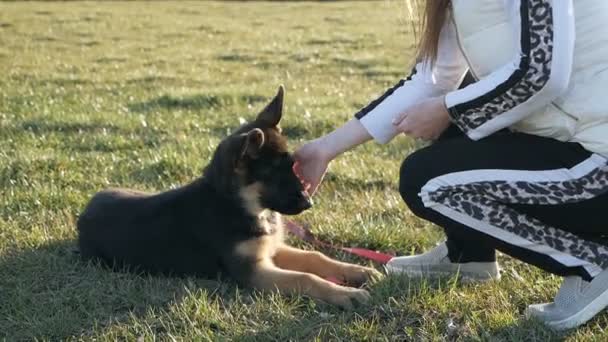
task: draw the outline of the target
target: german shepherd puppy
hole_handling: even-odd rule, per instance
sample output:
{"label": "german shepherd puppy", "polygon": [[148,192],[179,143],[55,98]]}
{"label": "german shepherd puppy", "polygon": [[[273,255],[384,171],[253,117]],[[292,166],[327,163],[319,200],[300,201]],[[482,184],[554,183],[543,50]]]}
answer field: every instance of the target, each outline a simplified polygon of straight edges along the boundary
{"label": "german shepherd puppy", "polygon": [[284,90],[280,87],[278,93],[253,122],[244,125],[220,143],[202,177],[183,187],[155,194],[125,189],[108,189],[94,195],[77,221],[80,252],[84,260],[97,259],[109,266],[154,274],[185,276],[215,277],[222,274],[234,279],[239,285],[288,293],[301,293],[348,309],[356,302],[366,302],[369,298],[368,292],[362,289],[340,286],[323,279],[332,276],[354,286],[358,286],[380,274],[374,269],[336,261],[320,253],[293,248],[283,242],[284,231],[280,214],[295,215],[311,207],[311,203],[293,169],[294,159],[288,151],[285,137],[281,135],[278,125],[282,115]]}

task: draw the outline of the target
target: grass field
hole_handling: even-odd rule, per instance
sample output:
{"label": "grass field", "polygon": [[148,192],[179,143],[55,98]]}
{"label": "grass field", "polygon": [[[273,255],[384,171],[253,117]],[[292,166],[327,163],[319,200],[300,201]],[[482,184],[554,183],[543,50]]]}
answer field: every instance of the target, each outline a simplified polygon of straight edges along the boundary
{"label": "grass field", "polygon": [[[325,133],[349,119],[356,110],[405,74],[411,61],[412,41],[402,0],[374,2],[302,3],[219,3],[211,2],[95,3],[0,3],[0,340],[184,340],[279,340],[380,340],[608,340],[608,315],[601,316],[575,332],[560,336],[521,316],[526,304],[551,300],[561,280],[506,257],[500,259],[505,269],[501,282],[478,285],[463,285],[453,280],[421,281],[392,276],[372,286],[373,303],[349,313],[305,298],[287,297],[235,288],[234,284],[212,280],[144,277],[112,272],[81,262],[72,252],[75,245],[75,219],[91,194],[107,186],[120,186],[151,190],[168,189],[199,176],[217,142],[241,121],[251,119],[281,83],[287,87],[284,127],[294,148],[305,141]],[[335,161],[316,199],[316,207],[297,219],[309,223],[320,237],[338,244],[362,246],[408,254],[424,251],[442,238],[439,229],[412,217],[395,190],[400,161],[414,148],[414,142],[401,137],[389,145],[367,144]],[[341,260],[350,257],[326,251]]]}

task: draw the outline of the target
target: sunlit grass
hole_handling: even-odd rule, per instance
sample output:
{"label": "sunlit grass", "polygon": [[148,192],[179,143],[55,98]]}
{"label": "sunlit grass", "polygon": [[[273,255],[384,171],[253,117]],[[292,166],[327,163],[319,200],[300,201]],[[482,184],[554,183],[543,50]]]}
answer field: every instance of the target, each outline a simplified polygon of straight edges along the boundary
{"label": "sunlit grass", "polygon": [[[106,270],[81,263],[72,252],[75,245],[74,221],[91,194],[107,186],[133,187],[145,190],[160,190],[186,183],[199,175],[218,141],[244,119],[251,119],[281,83],[287,87],[284,127],[292,147],[328,132],[350,118],[357,109],[407,73],[412,58],[412,41],[402,1],[299,3],[200,2],[102,3],[0,3],[0,337],[12,341],[21,339],[148,340],[387,340],[517,340],[538,339],[605,340],[607,319],[604,315],[572,335],[557,335],[520,315],[527,304],[551,299],[560,280],[504,257],[505,276],[498,284],[460,285],[449,280],[424,282],[392,277],[372,287],[373,303],[349,313],[303,298],[285,297],[236,288],[232,283],[213,280],[143,277]],[[361,246],[407,254],[424,251],[442,238],[439,229],[413,217],[401,200],[396,185],[400,161],[416,147],[412,141],[401,137],[385,147],[370,142],[335,161],[312,210],[300,216],[321,238],[340,244]],[[339,259],[347,255],[326,251]]]}

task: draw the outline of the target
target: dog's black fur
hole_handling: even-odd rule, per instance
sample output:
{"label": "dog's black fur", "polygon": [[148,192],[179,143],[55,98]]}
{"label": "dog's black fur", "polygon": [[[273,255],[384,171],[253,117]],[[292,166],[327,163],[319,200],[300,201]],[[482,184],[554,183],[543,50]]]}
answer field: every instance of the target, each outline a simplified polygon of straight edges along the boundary
{"label": "dog's black fur", "polygon": [[[246,286],[305,292],[343,306],[349,306],[351,297],[364,301],[365,293],[351,291],[345,294],[316,279],[301,278],[277,269],[275,263],[291,269],[308,270],[301,256],[309,252],[292,249],[282,243],[283,228],[278,213],[293,215],[309,208],[311,204],[299,180],[292,170],[294,161],[278,126],[282,115],[283,91],[281,86],[277,95],[257,117],[255,121],[243,126],[220,143],[202,177],[187,185],[177,189],[154,194],[125,189],[111,189],[96,193],[78,220],[79,245],[82,258],[100,260],[110,266],[155,274],[186,275],[213,277],[223,274]],[[376,271],[370,269],[337,262],[317,253],[319,268],[326,268],[315,273],[332,270],[345,280],[360,284]],[[348,298],[332,299],[334,295]]]}
{"label": "dog's black fur", "polygon": [[78,221],[80,251],[84,258],[96,257],[110,265],[152,273],[214,277],[219,273],[227,273],[241,281],[246,281],[251,270],[247,262],[235,262],[241,258],[235,254],[235,247],[238,243],[267,234],[265,226],[259,224],[257,213],[252,213],[255,199],[243,198],[242,189],[257,183],[260,189],[259,206],[286,214],[297,214],[310,207],[310,203],[299,180],[292,171],[293,160],[287,149],[285,141],[276,128],[282,114],[283,90],[274,99],[262,112],[254,122],[244,126],[221,142],[203,176],[192,183],[177,189],[157,194],[150,194],[124,189],[113,189],[100,192],[93,197]]}

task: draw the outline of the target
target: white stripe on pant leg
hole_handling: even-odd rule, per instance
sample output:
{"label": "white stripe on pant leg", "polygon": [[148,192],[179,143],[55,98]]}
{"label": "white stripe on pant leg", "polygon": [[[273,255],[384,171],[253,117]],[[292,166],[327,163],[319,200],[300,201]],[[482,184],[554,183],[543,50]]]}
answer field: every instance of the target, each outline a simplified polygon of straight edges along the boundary
{"label": "white stripe on pant leg", "polygon": [[562,264],[569,267],[575,267],[579,266],[583,267],[593,278],[603,270],[600,267],[587,261],[579,259],[568,254],[559,251],[545,245],[532,242],[517,235],[491,225],[485,222],[477,220],[473,218],[441,204],[435,204],[429,207],[449,218],[476,230],[513,245],[533,251],[542,254],[547,255]]}
{"label": "white stripe on pant leg", "polygon": [[606,165],[607,161],[605,157],[595,154],[570,169],[564,168],[560,169],[537,171],[508,170],[500,169],[486,169],[456,172],[440,176],[430,180],[424,185],[419,196],[433,192],[441,187],[448,186],[464,185],[475,182],[494,181],[501,181],[514,182],[518,181],[533,182],[562,182],[580,178],[601,167]]}
{"label": "white stripe on pant leg", "polygon": [[[438,194],[447,189],[445,199],[449,199],[450,189],[455,196],[460,191],[480,191],[479,196],[486,195],[490,200],[498,204],[515,203],[519,200],[524,200],[550,196],[540,193],[526,193],[525,189],[517,188],[515,183],[520,182],[539,187],[543,185],[559,185],[559,183],[581,181],[586,177],[588,182],[581,182],[581,191],[563,199],[563,202],[581,200],[593,198],[598,189],[593,185],[608,190],[608,171],[606,158],[599,155],[593,155],[571,169],[566,168],[542,171],[500,170],[475,170],[451,173],[431,179],[422,189],[420,196],[425,206],[438,212],[467,226],[514,245],[547,255],[566,266],[583,266],[592,277],[603,269],[595,263],[583,259],[538,242],[531,241],[505,229],[494,226],[483,220],[472,217],[447,205],[447,203],[438,202]],[[482,187],[474,190],[465,188],[470,184],[479,184],[485,182],[507,182],[506,188],[515,190],[517,196],[512,196],[503,190],[502,195],[510,198],[492,200],[502,193]],[[595,243],[583,240],[570,233],[558,230],[557,231],[566,233],[568,242],[581,242],[588,247],[593,245],[596,249],[601,249],[600,253],[590,253],[596,256],[608,255],[608,249]],[[561,197],[554,196],[550,198],[552,204],[561,204]],[[548,227],[539,227],[538,231],[544,233],[536,235],[545,238]],[[468,204],[484,207],[481,203],[468,202]],[[601,178],[590,177],[599,171]],[[559,240],[560,236],[547,235]],[[591,188],[586,190],[583,186]],[[606,262],[600,261],[605,266]]]}

